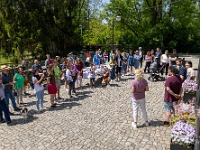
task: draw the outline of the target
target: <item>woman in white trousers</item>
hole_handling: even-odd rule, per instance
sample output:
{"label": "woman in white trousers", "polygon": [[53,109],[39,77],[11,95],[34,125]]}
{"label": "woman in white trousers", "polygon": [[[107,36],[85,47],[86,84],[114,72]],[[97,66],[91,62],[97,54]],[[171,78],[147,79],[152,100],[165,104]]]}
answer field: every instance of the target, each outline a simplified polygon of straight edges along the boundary
{"label": "woman in white trousers", "polygon": [[135,72],[135,78],[132,82],[131,86],[132,98],[133,114],[134,122],[132,122],[132,125],[135,130],[137,128],[138,116],[138,109],[140,106],[143,116],[146,126],[148,126],[149,125],[148,120],[146,108],[145,103],[145,92],[148,91],[149,91],[148,83],[143,77],[143,71],[141,69],[137,69]]}

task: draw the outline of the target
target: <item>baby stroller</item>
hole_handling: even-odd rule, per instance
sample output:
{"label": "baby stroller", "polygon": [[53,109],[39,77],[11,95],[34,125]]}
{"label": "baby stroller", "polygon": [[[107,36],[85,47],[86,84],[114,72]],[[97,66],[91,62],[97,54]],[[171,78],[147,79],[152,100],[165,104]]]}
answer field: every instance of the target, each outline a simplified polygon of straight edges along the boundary
{"label": "baby stroller", "polygon": [[160,81],[164,81],[165,79],[165,78],[160,76],[160,74],[162,70],[165,66],[165,65],[160,66],[157,62],[153,62],[150,66],[150,72],[151,74],[148,78],[148,80],[153,82]]}

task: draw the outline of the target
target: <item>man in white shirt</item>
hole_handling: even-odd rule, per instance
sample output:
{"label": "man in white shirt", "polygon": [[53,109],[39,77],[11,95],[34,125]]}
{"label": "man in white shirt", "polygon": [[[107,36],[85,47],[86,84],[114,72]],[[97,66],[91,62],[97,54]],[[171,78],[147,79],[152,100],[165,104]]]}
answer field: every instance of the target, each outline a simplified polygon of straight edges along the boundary
{"label": "man in white shirt", "polygon": [[161,57],[161,62],[162,66],[161,75],[165,74],[164,73],[164,69],[166,69],[165,75],[167,76],[168,72],[169,63],[169,59],[168,50],[165,50],[165,54],[162,54]]}

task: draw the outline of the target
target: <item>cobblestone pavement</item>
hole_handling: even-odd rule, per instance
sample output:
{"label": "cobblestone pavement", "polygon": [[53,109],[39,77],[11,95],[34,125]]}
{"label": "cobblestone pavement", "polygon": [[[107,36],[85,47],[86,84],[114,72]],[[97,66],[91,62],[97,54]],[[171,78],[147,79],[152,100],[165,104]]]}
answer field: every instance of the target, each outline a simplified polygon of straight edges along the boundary
{"label": "cobblestone pavement", "polygon": [[[131,123],[133,121],[131,100],[130,85],[132,77],[123,77],[121,81],[112,83],[112,85],[104,88],[99,87],[92,89],[86,87],[78,92],[79,96],[69,100],[63,86],[61,91],[63,99],[55,109],[49,108],[49,95],[45,95],[45,104],[46,110],[41,114],[35,114],[35,97],[28,98],[24,98],[24,102],[27,102],[27,106],[29,110],[29,116],[28,120],[24,120],[22,116],[16,113],[15,115],[10,117],[17,123],[15,126],[9,127],[5,124],[0,124],[0,149],[5,150],[56,150],[107,150],[124,150],[128,149],[135,150],[168,150],[170,146],[170,128],[161,126],[159,125],[159,121],[164,119],[163,102],[164,86],[164,82],[149,82],[150,90],[146,95],[146,101],[148,116],[150,123],[150,127],[145,127],[141,112],[139,114],[139,127],[137,130],[133,130]],[[146,79],[149,75],[145,74]]]}

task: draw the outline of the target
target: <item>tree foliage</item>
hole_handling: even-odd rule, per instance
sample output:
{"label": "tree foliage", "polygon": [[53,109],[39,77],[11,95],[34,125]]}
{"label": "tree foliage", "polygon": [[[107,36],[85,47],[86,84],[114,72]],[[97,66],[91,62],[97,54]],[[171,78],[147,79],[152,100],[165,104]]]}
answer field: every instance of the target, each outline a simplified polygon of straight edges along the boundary
{"label": "tree foliage", "polygon": [[[97,8],[91,6],[97,6],[101,3],[97,0],[28,0],[0,0],[0,31],[1,51],[4,51],[12,55],[15,55],[19,59],[23,57],[25,51],[31,52],[33,56],[38,54],[53,53],[59,52],[61,54],[65,54],[72,49],[79,49],[81,44],[80,41],[85,41],[82,39],[82,35],[89,31],[89,17],[95,16],[95,13],[93,15],[92,12],[96,12]],[[81,36],[80,27],[83,33]]]}
{"label": "tree foliage", "polygon": [[121,32],[120,33],[119,43],[125,46],[132,44],[133,47],[142,46],[152,48],[157,46],[165,48],[176,48],[183,52],[198,52],[200,46],[200,42],[199,38],[200,32],[199,28],[200,20],[200,12],[199,8],[200,4],[197,0],[110,0],[110,2],[103,11],[108,13],[104,18],[108,20],[114,16],[120,15],[123,20],[114,27]]}

